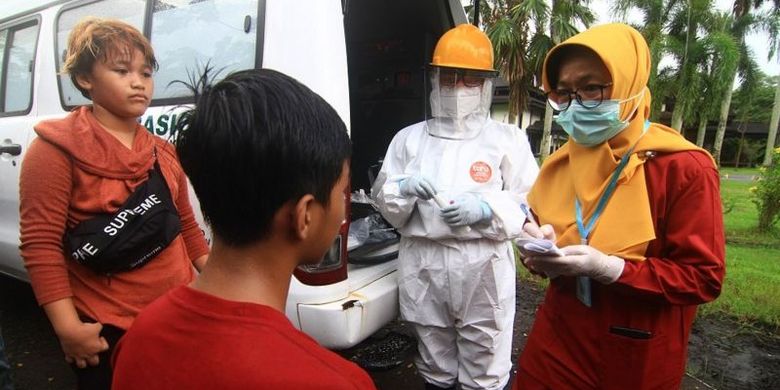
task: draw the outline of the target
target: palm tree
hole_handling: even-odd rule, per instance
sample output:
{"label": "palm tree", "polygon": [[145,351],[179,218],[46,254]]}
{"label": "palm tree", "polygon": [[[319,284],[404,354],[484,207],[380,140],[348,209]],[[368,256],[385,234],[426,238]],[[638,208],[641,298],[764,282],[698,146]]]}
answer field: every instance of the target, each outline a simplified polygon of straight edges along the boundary
{"label": "palm tree", "polygon": [[[671,124],[678,131],[682,129],[683,122],[699,120],[699,132],[697,136],[697,144],[702,145],[707,122],[712,113],[712,101],[718,101],[723,95],[723,90],[729,83],[727,78],[735,70],[739,57],[739,52],[736,43],[726,29],[729,19],[728,14],[711,13],[712,0],[691,0],[674,15],[670,24],[666,47],[666,52],[678,61],[679,66],[674,71],[671,84],[675,98],[675,104]],[[664,94],[656,97],[663,100]]]}
{"label": "palm tree", "polygon": [[614,0],[612,7],[612,12],[624,19],[630,10],[638,10],[642,15],[642,24],[636,27],[642,34],[648,43],[651,54],[651,68],[648,83],[648,87],[655,98],[651,102],[651,120],[656,120],[663,102],[657,85],[658,65],[664,53],[668,24],[674,14],[679,13],[686,0]]}
{"label": "palm tree", "polygon": [[727,88],[731,87],[731,78],[736,70],[739,58],[739,49],[735,40],[728,30],[731,25],[731,14],[721,12],[714,15],[707,25],[707,33],[705,47],[707,47],[707,53],[701,68],[702,78],[701,93],[699,99],[700,104],[694,112],[698,115],[698,127],[696,143],[699,147],[703,147],[708,121],[717,114],[716,105],[711,103],[723,100]]}
{"label": "palm tree", "polygon": [[771,165],[772,161],[772,156],[773,150],[777,141],[778,124],[780,121],[780,80],[777,83],[773,108],[768,134],[767,143],[763,163],[762,165],[767,166]]}
{"label": "palm tree", "polygon": [[775,0],[775,12],[771,13],[761,12],[751,12],[751,10],[756,9],[762,5],[763,0],[736,0],[732,11],[733,21],[730,30],[737,42],[740,50],[740,58],[738,68],[731,77],[731,85],[726,91],[720,107],[719,121],[712,153],[716,163],[720,166],[720,158],[724,136],[729,114],[734,85],[737,75],[744,79],[751,77],[750,71],[755,63],[745,40],[747,34],[754,31],[772,31],[772,21],[777,19],[777,10],[780,5],[780,1]]}
{"label": "palm tree", "polygon": [[699,26],[706,23],[711,17],[710,11],[712,0],[689,0],[671,19],[669,31],[667,37],[666,52],[676,59],[678,64],[675,79],[676,88],[674,92],[675,102],[671,123],[671,127],[680,131],[685,117],[691,117],[693,106],[698,100],[704,80],[700,71],[707,54],[706,40],[699,36]]}
{"label": "palm tree", "polygon": [[487,34],[491,40],[494,50],[495,66],[507,80],[509,84],[509,122],[514,123],[519,113],[523,111],[527,105],[529,88],[533,88],[533,74],[528,72],[525,61],[528,42],[527,16],[514,11],[521,0],[496,0],[488,1],[482,0],[480,8],[481,18],[486,27]]}
{"label": "palm tree", "polygon": [[[547,53],[556,45],[579,32],[577,25],[582,23],[587,29],[595,20],[595,16],[588,7],[589,0],[552,0],[552,6],[548,6],[544,0],[524,0],[512,10],[518,15],[524,15],[534,22],[535,31],[529,43],[527,62],[529,72],[534,75],[538,87],[544,59]],[[542,138],[540,147],[541,159],[543,160],[550,154],[551,135],[553,108],[548,104],[546,105]]]}
{"label": "palm tree", "polygon": [[770,106],[774,100],[775,90],[773,78],[766,76],[761,70],[757,69],[755,80],[751,85],[744,83],[734,92],[734,97],[732,100],[732,109],[734,118],[734,122],[739,124],[741,137],[737,145],[737,149],[735,161],[739,164],[741,155],[746,154],[748,158],[748,162],[751,163],[755,156],[751,156],[751,151],[761,146],[748,142],[744,139],[745,131],[748,122],[769,123],[771,112],[767,111],[766,107]]}
{"label": "palm tree", "polygon": [[[578,33],[577,22],[589,27],[595,20],[595,16],[587,7],[589,0],[553,0],[551,8],[544,0],[480,0],[480,14],[494,47],[496,67],[500,70],[509,83],[510,90],[509,109],[509,120],[513,123],[518,113],[526,107],[528,99],[528,91],[534,88],[538,88],[542,64],[546,53],[558,43]],[[548,105],[545,115],[545,123],[542,139],[541,151],[543,159],[549,155],[551,128],[552,110]],[[467,11],[473,13],[473,7],[467,5]],[[530,31],[534,32],[529,41],[528,35]],[[529,29],[529,24],[533,24],[534,29]]]}
{"label": "palm tree", "polygon": [[[764,166],[769,166],[772,162],[773,151],[777,141],[778,124],[780,121],[780,80],[778,80],[776,87],[775,96],[768,134],[763,163]],[[773,17],[769,25],[770,47],[768,58],[771,59],[777,55],[780,61],[780,0],[775,0],[774,5]]]}

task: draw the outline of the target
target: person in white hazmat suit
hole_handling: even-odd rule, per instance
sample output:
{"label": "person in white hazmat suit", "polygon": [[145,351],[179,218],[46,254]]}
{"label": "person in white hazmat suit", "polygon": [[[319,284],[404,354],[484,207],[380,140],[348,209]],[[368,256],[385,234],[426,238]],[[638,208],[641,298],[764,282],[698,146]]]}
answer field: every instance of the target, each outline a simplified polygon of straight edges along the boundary
{"label": "person in white hazmat suit", "polygon": [[415,362],[429,389],[455,388],[459,383],[462,389],[502,389],[508,381],[511,367],[512,332],[515,309],[515,260],[510,240],[520,236],[525,216],[519,207],[539,172],[526,136],[520,128],[491,120],[489,114],[494,76],[492,46],[487,36],[473,25],[462,24],[445,33],[437,43],[429,70],[431,118],[400,130],[392,141],[371,192],[381,213],[401,234],[399,254],[399,299],[402,319],[409,323],[417,336],[419,353]]}

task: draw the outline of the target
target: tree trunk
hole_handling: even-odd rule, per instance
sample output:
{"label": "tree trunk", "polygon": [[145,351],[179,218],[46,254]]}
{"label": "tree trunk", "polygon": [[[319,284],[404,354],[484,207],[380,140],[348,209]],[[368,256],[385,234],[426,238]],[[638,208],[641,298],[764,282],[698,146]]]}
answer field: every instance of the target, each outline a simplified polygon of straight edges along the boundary
{"label": "tree trunk", "polygon": [[672,114],[671,125],[671,127],[678,131],[679,132],[681,132],[682,127],[683,123],[683,108],[678,105],[676,105],[674,110]]}
{"label": "tree trunk", "polygon": [[525,114],[524,111],[520,111],[517,118],[517,125],[519,128],[523,128],[523,122]]}
{"label": "tree trunk", "polygon": [[734,80],[733,78],[731,84],[724,93],[723,101],[721,103],[719,121],[713,146],[713,157],[718,167],[720,167],[720,161],[722,146],[725,134],[733,91]]}
{"label": "tree trunk", "polygon": [[773,109],[769,127],[767,142],[763,164],[765,166],[769,166],[772,162],[772,156],[777,137],[778,127],[780,120],[780,80],[778,78]]}
{"label": "tree trunk", "polygon": [[[552,125],[553,109],[548,102],[545,107],[545,114],[544,118],[542,138],[540,142],[540,160],[543,161],[550,155],[550,150],[552,134]],[[554,45],[559,44],[561,40],[558,35],[554,23],[550,23],[550,37]],[[550,8],[551,11],[556,9],[558,0],[552,0]]]}
{"label": "tree trunk", "polygon": [[520,92],[517,88],[523,88],[515,83],[510,82],[509,88],[510,88],[509,100],[507,105],[508,111],[508,118],[507,120],[509,124],[514,124],[519,112],[520,103],[519,100]]}
{"label": "tree trunk", "polygon": [[[744,143],[744,128],[741,131],[741,134],[736,155],[735,162],[735,168],[739,168],[742,151]],[[744,127],[744,123],[743,122],[743,127]]]}
{"label": "tree trunk", "polygon": [[550,154],[550,150],[552,134],[551,132],[553,111],[552,107],[548,103],[546,105],[543,128],[542,138],[540,144],[540,157],[543,162]]}
{"label": "tree trunk", "polygon": [[[656,82],[658,70],[658,65],[662,57],[662,44],[660,28],[654,28],[652,32],[649,32],[649,45],[651,56],[651,68],[648,83],[648,87],[653,96],[661,96],[656,94]],[[657,122],[660,115],[660,110],[664,99],[651,99],[650,118],[651,122]]]}
{"label": "tree trunk", "polygon": [[706,129],[708,122],[707,118],[703,116],[700,120],[698,128],[697,135],[696,145],[703,148],[704,142],[705,141]]}

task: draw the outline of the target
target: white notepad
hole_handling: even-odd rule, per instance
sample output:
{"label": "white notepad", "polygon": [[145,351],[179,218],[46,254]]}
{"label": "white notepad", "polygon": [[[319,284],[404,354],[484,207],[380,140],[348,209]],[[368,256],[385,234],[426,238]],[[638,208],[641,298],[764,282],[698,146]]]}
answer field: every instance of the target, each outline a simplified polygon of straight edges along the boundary
{"label": "white notepad", "polygon": [[544,239],[526,238],[521,238],[514,241],[523,256],[525,257],[532,256],[563,256],[563,254],[559,248],[552,241]]}

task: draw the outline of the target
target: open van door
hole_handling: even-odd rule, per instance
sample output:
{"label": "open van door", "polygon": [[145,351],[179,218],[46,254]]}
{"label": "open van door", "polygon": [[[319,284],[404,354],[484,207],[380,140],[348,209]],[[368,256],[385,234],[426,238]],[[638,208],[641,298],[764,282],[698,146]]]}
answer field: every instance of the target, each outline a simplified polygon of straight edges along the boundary
{"label": "open van door", "polygon": [[456,25],[468,22],[462,6],[458,0],[394,0],[346,0],[344,8],[350,92],[351,134],[353,143],[352,174],[352,188],[369,190],[372,167],[377,170],[391,140],[400,129],[424,119],[428,100],[426,89],[425,66],[430,63],[435,45],[441,35]]}
{"label": "open van door", "polygon": [[[303,77],[302,81],[331,102],[339,114],[348,113],[347,122],[353,144],[351,171],[352,194],[370,193],[371,172],[378,168],[394,135],[402,128],[424,119],[428,100],[426,89],[425,67],[430,61],[435,44],[443,33],[458,24],[468,23],[461,2],[454,0],[342,0],[343,39],[334,38],[331,28],[320,28],[302,44],[285,47],[286,52],[276,52],[269,44],[270,35],[275,33],[267,28],[263,67],[271,67]],[[343,282],[317,287],[316,299],[310,293],[314,288],[308,284],[309,275],[298,269],[291,286],[290,299],[298,303],[288,302],[287,312],[297,326],[325,346],[336,349],[349,347],[361,341],[398,316],[397,281],[397,239],[394,244],[370,255],[357,249],[348,252],[348,278]],[[363,204],[351,203],[350,230],[358,225],[357,221],[377,212]],[[304,54],[308,61],[302,62],[289,52],[320,42],[327,36],[329,41],[323,54],[321,44],[314,44],[318,49]],[[341,60],[341,54],[346,56],[346,74],[334,68],[330,80],[308,79],[318,73],[328,73],[328,69]],[[339,88],[343,74],[348,80],[348,106],[342,109]],[[317,0],[318,16],[330,21],[332,8]],[[275,12],[274,2],[268,0],[266,26],[272,26]],[[335,245],[341,245],[342,254],[349,241],[343,230],[341,238]],[[332,301],[322,302],[327,290],[334,293]],[[306,34],[297,29],[289,35],[296,37]],[[316,21],[303,21],[306,26]],[[311,34],[314,28],[304,27]]]}

